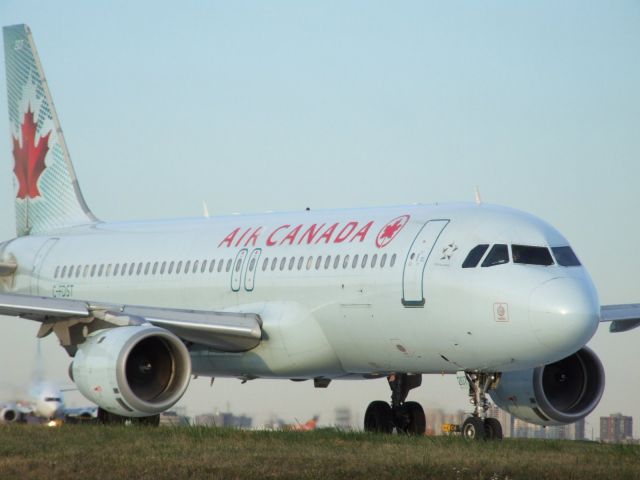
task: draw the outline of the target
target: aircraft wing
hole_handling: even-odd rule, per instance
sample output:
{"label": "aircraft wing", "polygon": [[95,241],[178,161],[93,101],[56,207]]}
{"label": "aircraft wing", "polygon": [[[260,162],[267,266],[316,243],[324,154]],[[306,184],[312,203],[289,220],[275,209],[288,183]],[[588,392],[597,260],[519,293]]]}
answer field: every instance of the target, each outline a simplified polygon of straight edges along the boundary
{"label": "aircraft wing", "polygon": [[612,322],[610,326],[610,332],[618,333],[619,332],[624,332],[640,326],[640,304],[623,304],[619,305],[607,305],[601,307],[601,322]]}
{"label": "aircraft wing", "polygon": [[120,326],[150,324],[167,329],[185,341],[208,346],[221,351],[234,352],[246,351],[256,347],[260,343],[262,336],[262,321],[258,314],[221,311],[211,311],[128,305],[16,294],[0,294],[0,315],[16,316],[41,322],[38,337],[43,337],[53,332],[58,336],[62,345],[66,347],[82,343],[87,333],[100,329]]}

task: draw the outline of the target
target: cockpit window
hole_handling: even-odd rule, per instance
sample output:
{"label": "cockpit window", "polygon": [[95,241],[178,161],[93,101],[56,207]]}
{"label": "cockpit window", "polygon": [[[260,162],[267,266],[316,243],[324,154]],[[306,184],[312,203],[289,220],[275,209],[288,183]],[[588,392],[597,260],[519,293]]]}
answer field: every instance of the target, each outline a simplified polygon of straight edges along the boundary
{"label": "cockpit window", "polygon": [[471,250],[462,264],[462,268],[475,268],[490,245],[487,244],[482,244],[476,246]]}
{"label": "cockpit window", "polygon": [[569,267],[576,266],[580,266],[581,264],[572,249],[568,246],[563,246],[561,247],[552,247],[551,249],[556,260],[559,265]]}
{"label": "cockpit window", "polygon": [[45,397],[45,401],[47,402],[56,401],[54,402],[59,402],[62,400],[58,397]]}
{"label": "cockpit window", "polygon": [[544,247],[517,245],[512,245],[512,254],[514,263],[534,265],[548,266],[554,263],[548,248]]}
{"label": "cockpit window", "polygon": [[489,253],[481,265],[483,267],[489,267],[497,265],[504,264],[509,262],[509,258],[508,249],[507,245],[501,244],[494,244]]}

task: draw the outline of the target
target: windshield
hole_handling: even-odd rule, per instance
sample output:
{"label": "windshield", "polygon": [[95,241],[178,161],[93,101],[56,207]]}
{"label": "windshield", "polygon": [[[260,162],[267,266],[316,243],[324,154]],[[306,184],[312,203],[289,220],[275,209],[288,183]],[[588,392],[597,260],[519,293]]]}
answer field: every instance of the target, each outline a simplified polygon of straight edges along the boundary
{"label": "windshield", "polygon": [[546,266],[553,265],[553,260],[547,247],[542,247],[519,245],[512,245],[512,254],[514,263],[515,263]]}
{"label": "windshield", "polygon": [[570,267],[575,266],[580,266],[581,264],[577,257],[573,251],[570,246],[563,246],[561,247],[552,247],[551,249],[556,260],[559,265],[564,266]]}

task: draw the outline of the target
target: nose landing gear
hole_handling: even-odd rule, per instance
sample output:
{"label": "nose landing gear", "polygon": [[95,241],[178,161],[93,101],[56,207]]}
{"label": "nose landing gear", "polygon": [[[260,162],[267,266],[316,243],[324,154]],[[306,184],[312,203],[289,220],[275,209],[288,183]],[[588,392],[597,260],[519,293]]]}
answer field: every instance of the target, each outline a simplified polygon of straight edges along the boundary
{"label": "nose landing gear", "polygon": [[501,440],[503,436],[502,428],[500,423],[496,418],[486,417],[486,412],[489,407],[489,403],[485,393],[496,386],[499,380],[499,374],[478,373],[472,372],[465,372],[466,377],[469,385],[469,392],[470,402],[474,407],[474,411],[471,416],[465,420],[462,426],[462,434],[464,438],[471,440],[479,440],[483,439],[492,440]]}
{"label": "nose landing gear", "polygon": [[421,385],[422,375],[406,374],[392,374],[387,379],[392,392],[391,404],[383,401],[375,401],[370,403],[365,414],[365,431],[390,434],[395,429],[398,433],[412,435],[424,435],[426,428],[426,420],[423,408],[416,402],[406,402],[409,391]]}

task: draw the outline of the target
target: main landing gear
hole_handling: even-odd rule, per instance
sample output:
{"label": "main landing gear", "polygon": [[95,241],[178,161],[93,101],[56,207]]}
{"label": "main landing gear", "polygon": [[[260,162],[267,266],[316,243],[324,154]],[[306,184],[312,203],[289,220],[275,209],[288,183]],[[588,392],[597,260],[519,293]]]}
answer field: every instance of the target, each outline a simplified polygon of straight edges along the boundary
{"label": "main landing gear", "polygon": [[123,425],[129,423],[133,425],[159,426],[160,420],[160,414],[144,417],[126,417],[111,413],[101,408],[98,408],[97,419],[99,424],[108,425]]}
{"label": "main landing gear", "polygon": [[423,408],[416,402],[406,402],[409,391],[421,385],[422,375],[402,374],[392,374],[387,379],[392,391],[391,404],[383,401],[375,401],[370,403],[365,413],[364,426],[366,432],[385,433],[390,434],[395,429],[399,434],[418,435],[424,435],[426,428],[426,420]]}
{"label": "main landing gear", "polygon": [[466,377],[469,385],[469,391],[470,403],[475,406],[471,417],[467,418],[464,422],[461,429],[463,437],[470,440],[479,440],[483,439],[492,440],[501,440],[503,436],[502,428],[500,423],[496,418],[486,417],[486,412],[490,406],[486,396],[486,392],[497,385],[499,378],[499,374],[465,372]]}

